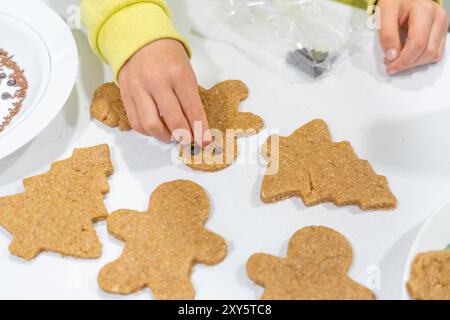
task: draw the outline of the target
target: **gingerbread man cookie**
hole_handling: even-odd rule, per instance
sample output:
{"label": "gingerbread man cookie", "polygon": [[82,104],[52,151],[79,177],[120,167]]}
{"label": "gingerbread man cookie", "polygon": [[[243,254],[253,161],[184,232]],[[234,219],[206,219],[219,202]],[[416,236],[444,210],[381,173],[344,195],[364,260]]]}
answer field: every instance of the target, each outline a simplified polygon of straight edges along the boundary
{"label": "gingerbread man cookie", "polygon": [[410,278],[407,284],[407,288],[411,298],[423,300],[450,300],[450,249],[423,253],[418,254],[415,258],[412,265]]}
{"label": "gingerbread man cookie", "polygon": [[375,298],[373,292],[349,278],[347,274],[352,262],[352,248],[344,236],[334,230],[324,227],[306,227],[296,232],[289,241],[287,258],[281,258],[266,254],[259,253],[251,256],[247,263],[247,272],[250,278],[257,284],[265,288],[264,294],[261,299],[268,300],[297,300],[352,299],[363,300]]}
{"label": "gingerbread man cookie", "polygon": [[205,171],[217,171],[225,168],[231,165],[236,159],[238,155],[237,141],[237,137],[249,136],[258,133],[264,126],[263,120],[258,116],[252,113],[238,111],[240,103],[248,97],[248,89],[242,81],[236,80],[229,80],[217,84],[208,90],[200,88],[200,95],[212,134],[214,138],[214,143],[207,147],[202,149],[194,146],[180,146],[180,152],[183,162],[194,170]]}
{"label": "gingerbread man cookie", "polygon": [[106,144],[89,148],[75,149],[71,158],[53,163],[49,172],[41,175],[25,179],[23,183],[25,192],[16,195],[0,198],[0,225],[7,229],[14,237],[9,247],[11,253],[28,260],[33,259],[40,251],[53,251],[64,255],[82,258],[98,258],[101,254],[101,245],[92,224],[99,220],[105,219],[108,214],[103,202],[103,196],[110,190],[107,178],[112,174],[113,168],[109,154],[109,148]]}
{"label": "gingerbread man cookie", "polygon": [[194,290],[190,281],[192,266],[196,263],[211,265],[217,264],[223,260],[227,251],[226,243],[221,237],[205,229],[204,225],[209,216],[210,204],[207,196],[202,187],[190,181],[182,180],[177,180],[160,185],[151,196],[148,210],[144,212],[139,212],[127,210],[119,210],[111,214],[108,220],[108,231],[117,238],[125,242],[125,248],[121,256],[116,260],[103,267],[98,276],[98,281],[101,288],[107,292],[119,294],[129,294],[149,286],[156,299],[194,299]]}
{"label": "gingerbread man cookie", "polygon": [[[180,155],[183,162],[194,170],[205,171],[218,171],[231,165],[236,159],[238,155],[237,142],[237,137],[254,135],[264,127],[264,122],[260,117],[252,113],[244,112],[239,112],[239,103],[248,97],[248,89],[244,83],[238,80],[229,80],[217,84],[208,90],[199,87],[199,92],[212,134],[215,139],[214,143],[203,149],[194,145],[180,146]],[[96,92],[91,107],[91,114],[94,118],[111,127],[117,127],[121,130],[127,130],[131,129],[120,95],[120,90],[113,82],[102,85]]]}
{"label": "gingerbread man cookie", "polygon": [[274,171],[273,165],[279,165],[275,169],[275,174],[265,174],[261,190],[261,199],[265,202],[275,202],[291,197],[301,197],[306,206],[310,206],[324,202],[332,202],[338,206],[351,205],[358,205],[362,210],[381,209],[392,209],[396,207],[396,199],[390,190],[386,178],[375,173],[368,161],[359,159],[354,152],[349,142],[345,141],[336,143],[332,141],[327,125],[323,120],[314,120],[303,126],[287,137],[270,136],[263,147],[263,154],[269,162],[267,167]]}

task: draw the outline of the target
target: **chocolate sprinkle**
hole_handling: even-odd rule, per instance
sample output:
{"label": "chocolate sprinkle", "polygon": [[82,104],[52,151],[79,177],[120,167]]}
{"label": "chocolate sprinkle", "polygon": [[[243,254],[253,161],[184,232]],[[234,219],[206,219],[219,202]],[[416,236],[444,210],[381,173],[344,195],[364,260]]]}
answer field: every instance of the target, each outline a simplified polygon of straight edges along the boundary
{"label": "chocolate sprinkle", "polygon": [[[10,99],[16,99],[12,102],[12,106],[8,109],[9,113],[4,117],[0,123],[0,134],[10,124],[12,120],[20,111],[22,106],[25,99],[28,88],[28,81],[24,75],[24,71],[20,67],[4,49],[0,49],[0,70],[3,70],[3,66],[4,67],[11,70],[13,72],[9,75],[9,79],[7,83],[8,86],[13,86],[17,87],[16,91],[12,94],[5,92],[1,95],[3,100]],[[0,74],[0,80],[7,77],[5,73]]]}
{"label": "chocolate sprinkle", "polygon": [[1,98],[2,100],[6,100],[12,98],[11,94],[7,92],[3,92],[5,93],[2,93]]}
{"label": "chocolate sprinkle", "polygon": [[215,146],[214,149],[214,153],[217,154],[222,154],[223,152],[223,148],[219,146]]}
{"label": "chocolate sprinkle", "polygon": [[194,156],[198,155],[201,151],[201,147],[196,144],[193,144],[191,147],[191,155]]}

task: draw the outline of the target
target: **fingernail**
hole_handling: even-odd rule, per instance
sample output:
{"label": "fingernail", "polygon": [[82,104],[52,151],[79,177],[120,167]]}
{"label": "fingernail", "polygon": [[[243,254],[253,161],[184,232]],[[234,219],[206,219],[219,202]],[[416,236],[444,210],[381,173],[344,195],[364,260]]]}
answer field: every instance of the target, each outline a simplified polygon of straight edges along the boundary
{"label": "fingernail", "polygon": [[212,137],[209,131],[210,130],[208,130],[204,132],[203,139],[203,146],[205,146],[209,145],[212,141]]}
{"label": "fingernail", "polygon": [[399,72],[396,70],[389,70],[388,73],[388,75],[394,75]]}
{"label": "fingernail", "polygon": [[397,49],[393,48],[389,49],[388,49],[385,54],[386,54],[386,58],[390,61],[391,61],[395,60],[398,56],[398,54]]}

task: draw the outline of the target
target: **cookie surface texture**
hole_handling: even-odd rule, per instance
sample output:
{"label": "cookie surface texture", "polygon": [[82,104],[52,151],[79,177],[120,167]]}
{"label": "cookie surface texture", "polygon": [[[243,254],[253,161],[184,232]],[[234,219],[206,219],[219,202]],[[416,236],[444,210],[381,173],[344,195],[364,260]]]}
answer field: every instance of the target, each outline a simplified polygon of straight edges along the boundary
{"label": "cookie surface texture", "polygon": [[112,127],[118,127],[119,130],[124,131],[131,130],[131,127],[127,117],[120,93],[119,87],[114,83],[106,83],[101,86],[95,91],[93,100],[91,104],[90,111],[91,116],[106,125]]}
{"label": "cookie surface texture", "polygon": [[[314,120],[294,131],[288,138],[274,135],[268,138],[262,149],[262,154],[268,161],[268,168],[262,182],[261,199],[267,203],[279,201],[291,197],[300,197],[306,206],[310,206],[325,202],[333,202],[336,206],[357,205],[363,210],[390,209],[396,208],[396,199],[390,190],[386,177],[376,174],[370,165],[368,161],[359,159],[354,152],[349,142],[345,141],[336,143],[332,141],[327,125],[323,120]],[[270,167],[273,173],[268,174]]]}
{"label": "cookie surface texture", "polygon": [[190,280],[193,264],[198,263],[213,265],[224,260],[227,250],[226,242],[219,236],[205,229],[204,225],[209,216],[210,208],[209,200],[203,188],[193,182],[184,180],[178,180],[162,184],[152,193],[148,209],[145,213],[128,210],[119,210],[112,213],[108,219],[108,231],[115,237],[125,242],[125,248],[119,258],[103,267],[98,276],[98,281],[101,288],[108,292],[118,294],[129,294],[147,287],[151,289],[153,296],[157,299],[193,299],[195,294]]}
{"label": "cookie surface texture", "polygon": [[349,278],[347,274],[352,262],[352,248],[344,236],[334,230],[324,227],[306,227],[296,232],[289,241],[287,258],[283,258],[261,253],[253,254],[247,262],[247,273],[251,280],[266,289],[260,299],[267,300],[300,300],[353,299],[358,300],[375,299],[373,292]]}
{"label": "cookie surface texture", "polygon": [[67,256],[82,258],[98,258],[101,254],[102,248],[92,223],[106,218],[108,214],[103,202],[103,197],[109,190],[109,184],[107,179],[113,172],[113,166],[110,159],[109,148],[106,144],[93,147],[74,150],[72,156],[68,159],[53,163],[47,173],[25,179],[23,183],[25,191],[19,194],[0,198],[0,224],[14,236],[9,248],[11,253],[28,260],[34,258],[40,251],[52,251]]}
{"label": "cookie surface texture", "polygon": [[450,249],[446,249],[446,250],[422,253],[418,254],[415,258],[412,264],[410,278],[407,284],[407,287],[410,297],[414,299],[427,300],[450,300]]}

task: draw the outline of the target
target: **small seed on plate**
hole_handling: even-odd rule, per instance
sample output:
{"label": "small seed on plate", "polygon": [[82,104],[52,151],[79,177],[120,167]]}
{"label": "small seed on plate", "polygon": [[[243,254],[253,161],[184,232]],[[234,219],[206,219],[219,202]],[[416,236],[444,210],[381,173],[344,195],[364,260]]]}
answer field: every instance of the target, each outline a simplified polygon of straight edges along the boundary
{"label": "small seed on plate", "polygon": [[12,98],[11,94],[7,92],[3,92],[1,96],[2,100],[6,100]]}
{"label": "small seed on plate", "polygon": [[16,81],[14,79],[10,79],[9,81],[8,79],[7,85],[10,86],[15,86],[16,85]]}

